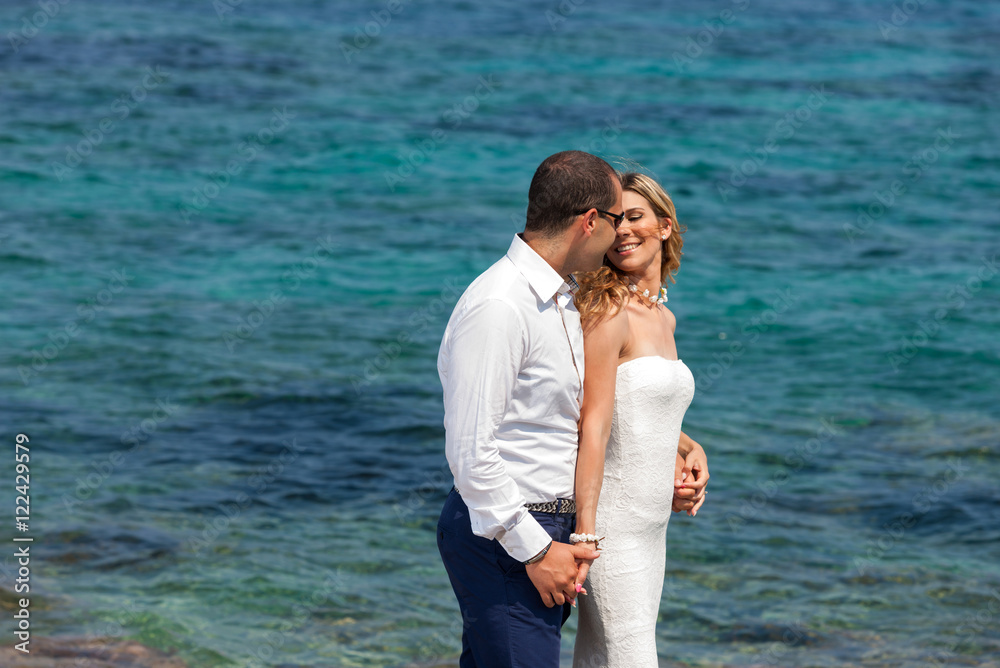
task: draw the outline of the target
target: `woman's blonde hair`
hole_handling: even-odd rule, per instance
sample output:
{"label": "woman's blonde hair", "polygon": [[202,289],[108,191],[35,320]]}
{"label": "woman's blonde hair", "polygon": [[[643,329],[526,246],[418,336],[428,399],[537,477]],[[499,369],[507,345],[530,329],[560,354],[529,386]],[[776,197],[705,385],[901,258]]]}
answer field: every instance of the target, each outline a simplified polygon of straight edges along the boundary
{"label": "woman's blonde hair", "polygon": [[[605,257],[603,266],[596,271],[585,273],[575,277],[580,285],[574,300],[581,315],[581,323],[586,328],[606,317],[615,315],[623,308],[629,295],[628,280],[623,272],[616,267]],[[683,243],[682,233],[687,230],[677,222],[675,207],[670,197],[654,179],[642,173],[630,172],[619,175],[623,191],[631,191],[645,198],[649,203],[658,219],[668,218],[672,229],[670,236],[661,243],[661,261],[660,284],[676,283],[675,276],[679,269]]]}

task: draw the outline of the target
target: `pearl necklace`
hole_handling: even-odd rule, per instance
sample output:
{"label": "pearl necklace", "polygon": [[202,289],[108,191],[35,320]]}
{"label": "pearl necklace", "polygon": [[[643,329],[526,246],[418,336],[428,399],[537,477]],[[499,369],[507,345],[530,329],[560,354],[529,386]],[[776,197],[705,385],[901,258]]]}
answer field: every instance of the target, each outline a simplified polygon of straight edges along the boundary
{"label": "pearl necklace", "polygon": [[629,287],[630,291],[636,296],[641,298],[651,306],[656,307],[668,301],[667,296],[667,291],[665,287],[661,287],[659,293],[655,298],[650,296],[650,293],[648,289],[644,290],[641,294],[638,291],[638,286],[635,284],[630,282]]}

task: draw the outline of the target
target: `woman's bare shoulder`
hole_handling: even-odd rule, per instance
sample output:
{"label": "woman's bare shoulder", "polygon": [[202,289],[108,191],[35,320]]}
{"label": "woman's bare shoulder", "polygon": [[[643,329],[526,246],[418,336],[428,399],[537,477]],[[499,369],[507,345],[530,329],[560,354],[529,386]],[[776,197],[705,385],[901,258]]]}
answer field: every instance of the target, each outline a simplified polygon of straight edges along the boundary
{"label": "woman's bare shoulder", "polygon": [[663,317],[665,318],[667,325],[671,332],[675,331],[677,322],[676,317],[671,310],[664,306],[663,307]]}
{"label": "woman's bare shoulder", "polygon": [[626,340],[628,336],[629,326],[629,320],[627,308],[623,307],[616,312],[607,314],[594,319],[584,330],[584,334],[587,339],[596,336],[604,338],[605,337],[615,340]]}

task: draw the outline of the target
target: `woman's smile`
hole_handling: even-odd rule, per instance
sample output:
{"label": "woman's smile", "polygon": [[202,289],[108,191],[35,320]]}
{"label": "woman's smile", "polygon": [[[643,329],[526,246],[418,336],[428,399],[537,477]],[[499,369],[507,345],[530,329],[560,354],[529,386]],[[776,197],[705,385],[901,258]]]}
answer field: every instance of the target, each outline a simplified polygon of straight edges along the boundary
{"label": "woman's smile", "polygon": [[630,241],[623,244],[613,250],[620,255],[627,255],[638,248],[641,244],[641,242],[635,241]]}

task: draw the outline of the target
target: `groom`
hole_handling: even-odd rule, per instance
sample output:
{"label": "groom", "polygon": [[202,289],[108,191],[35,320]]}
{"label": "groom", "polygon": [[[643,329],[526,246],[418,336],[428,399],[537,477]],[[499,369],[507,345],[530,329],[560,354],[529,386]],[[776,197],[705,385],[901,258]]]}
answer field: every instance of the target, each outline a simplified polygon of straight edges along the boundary
{"label": "groom", "polygon": [[622,213],[622,188],[614,169],[601,158],[576,150],[551,155],[538,167],[530,185],[525,230],[514,237],[506,255],[478,277],[458,300],[443,337],[437,362],[444,395],[447,458],[455,483],[440,516],[437,537],[439,549],[464,618],[461,668],[503,666],[559,667],[561,626],[569,616],[579,564],[600,554],[582,545],[568,544],[575,525],[574,481],[584,369],[583,333],[570,289],[571,273],[597,269],[614,241]]}

